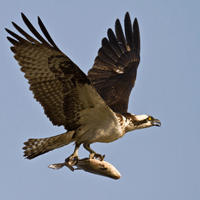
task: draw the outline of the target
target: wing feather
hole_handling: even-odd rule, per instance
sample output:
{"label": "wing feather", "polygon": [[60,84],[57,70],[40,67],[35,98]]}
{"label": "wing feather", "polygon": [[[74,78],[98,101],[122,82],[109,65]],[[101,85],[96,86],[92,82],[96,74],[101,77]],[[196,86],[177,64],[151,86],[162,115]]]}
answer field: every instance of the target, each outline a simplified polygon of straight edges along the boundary
{"label": "wing feather", "polygon": [[51,37],[43,23],[39,17],[38,18],[38,23],[43,33],[49,42],[56,50],[60,51],[60,50],[55,43]]}
{"label": "wing feather", "polygon": [[[21,71],[25,73],[25,77],[30,85],[30,89],[33,93],[35,98],[43,107],[45,113],[54,125],[63,126],[68,130],[73,130],[82,125],[92,123],[88,120],[84,120],[84,116],[88,116],[88,113],[95,118],[95,114],[98,109],[104,108],[108,115],[115,116],[111,110],[96,91],[88,78],[66,55],[61,52],[52,39],[40,18],[38,20],[39,25],[48,42],[40,35],[23,13],[22,14],[22,18],[29,29],[38,40],[35,39],[13,22],[13,26],[27,39],[25,39],[11,31],[7,29],[5,30],[14,38],[8,37],[8,39],[13,45],[11,49],[15,55],[14,56],[21,67]],[[103,65],[108,64],[108,66],[112,66],[112,58],[108,57],[108,61],[103,61]]]}
{"label": "wing feather", "polygon": [[131,23],[131,21],[129,13],[126,13],[125,18],[125,30],[126,40],[128,45],[130,49],[133,49],[134,45],[133,42],[134,44],[133,37],[133,31]]}
{"label": "wing feather", "polygon": [[22,13],[21,14],[22,18],[24,22],[29,29],[34,35],[42,44],[48,46],[46,47],[52,48],[52,46],[50,46],[50,45],[38,32],[33,26],[26,16]]}
{"label": "wing feather", "polygon": [[120,46],[124,53],[125,52],[127,51],[127,46],[126,42],[122,28],[121,24],[118,18],[115,23],[115,28],[116,36]]}
{"label": "wing feather", "polygon": [[110,54],[108,55],[115,60],[116,60],[118,59],[118,55],[117,54],[114,50],[114,49],[111,44],[107,38],[103,38],[102,43],[102,48],[106,50],[108,50],[106,51]]}
{"label": "wing feather", "polygon": [[125,24],[125,37],[119,20],[117,18],[115,25],[115,30],[116,36],[111,29],[108,29],[108,39],[103,38],[102,42],[102,46],[98,52],[98,54],[95,59],[93,67],[89,70],[88,75],[92,83],[97,91],[101,96],[107,104],[114,112],[121,113],[126,113],[128,108],[128,102],[131,91],[135,84],[136,77],[137,73],[137,69],[139,64],[140,58],[140,42],[139,27],[136,18],[134,21],[133,27],[132,27],[130,18],[129,13],[126,13],[124,22]]}
{"label": "wing feather", "polygon": [[13,25],[19,32],[20,33],[29,41],[36,44],[39,44],[39,42],[29,35],[15,23],[13,21],[12,23]]}
{"label": "wing feather", "polygon": [[123,54],[122,49],[121,49],[116,37],[113,31],[111,30],[113,29],[108,29],[108,30],[107,34],[110,42],[113,48],[118,55],[118,57],[119,57]]}

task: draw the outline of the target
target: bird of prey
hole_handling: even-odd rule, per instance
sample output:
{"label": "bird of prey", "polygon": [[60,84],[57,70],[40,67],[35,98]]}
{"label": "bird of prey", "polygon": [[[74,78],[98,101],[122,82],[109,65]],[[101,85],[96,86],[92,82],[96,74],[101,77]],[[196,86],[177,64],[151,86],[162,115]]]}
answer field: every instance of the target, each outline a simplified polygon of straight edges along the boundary
{"label": "bird of prey", "polygon": [[23,21],[35,37],[35,39],[13,22],[12,24],[23,37],[7,29],[5,30],[13,37],[6,37],[12,44],[11,50],[15,54],[14,57],[18,62],[21,67],[21,71],[25,73],[25,77],[30,85],[30,89],[33,93],[35,98],[42,106],[46,115],[53,124],[59,126],[64,126],[67,132],[52,137],[37,139],[30,139],[24,143],[24,155],[27,159],[31,159],[55,149],[59,148],[74,142],[75,144],[75,149],[71,156],[66,159],[71,160],[78,159],[78,149],[82,143],[84,148],[90,152],[89,158],[98,158],[102,161],[105,157],[91,149],[90,145],[95,142],[110,143],[124,136],[127,132],[154,126],[160,126],[161,122],[153,117],[148,115],[135,115],[127,112],[130,93],[135,84],[137,70],[140,60],[140,34],[137,19],[135,19],[132,25],[128,11],[125,16],[124,24],[125,36],[118,18],[115,23],[115,33],[109,28],[107,34],[109,38],[103,38],[102,42],[102,46],[99,50],[93,66],[88,72],[88,76],[83,73],[80,68],[63,53],[57,46],[52,39],[40,18],[38,16],[38,23],[46,39],[40,35],[23,13],[22,16]]}

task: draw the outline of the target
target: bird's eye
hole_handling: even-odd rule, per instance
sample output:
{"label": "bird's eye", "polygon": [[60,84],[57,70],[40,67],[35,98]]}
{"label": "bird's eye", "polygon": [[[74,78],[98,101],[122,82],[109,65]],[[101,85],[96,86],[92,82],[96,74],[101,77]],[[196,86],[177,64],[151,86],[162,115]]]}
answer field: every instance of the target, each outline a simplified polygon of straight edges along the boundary
{"label": "bird's eye", "polygon": [[152,119],[152,117],[148,117],[148,120],[151,121]]}

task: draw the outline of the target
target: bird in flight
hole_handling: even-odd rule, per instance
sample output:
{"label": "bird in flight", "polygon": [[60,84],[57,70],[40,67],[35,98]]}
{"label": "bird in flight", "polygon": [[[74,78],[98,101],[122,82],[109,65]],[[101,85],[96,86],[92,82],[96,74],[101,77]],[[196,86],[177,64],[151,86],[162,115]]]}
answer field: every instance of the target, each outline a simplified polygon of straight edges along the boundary
{"label": "bird in flight", "polygon": [[7,29],[5,30],[13,37],[6,37],[12,44],[11,50],[14,54],[14,56],[24,73],[36,100],[42,105],[44,112],[53,124],[59,126],[64,126],[67,132],[52,137],[37,139],[30,139],[24,143],[24,155],[27,159],[31,159],[55,149],[59,148],[74,142],[75,144],[75,151],[66,159],[71,160],[78,159],[78,149],[82,143],[84,148],[90,152],[89,158],[98,158],[102,161],[105,157],[91,149],[90,145],[95,142],[108,143],[112,142],[124,136],[127,132],[154,126],[161,126],[161,122],[153,117],[148,115],[135,115],[127,112],[130,93],[135,84],[137,70],[140,60],[140,36],[138,23],[136,18],[132,26],[129,14],[127,11],[124,21],[125,36],[120,22],[118,18],[115,23],[115,33],[109,28],[107,34],[109,38],[103,38],[102,42],[102,46],[99,50],[93,66],[88,72],[88,76],[72,61],[59,49],[52,39],[40,18],[38,16],[38,24],[46,39],[40,35],[23,13],[22,16],[23,21],[35,37],[35,39],[13,22],[12,24],[23,37]]}

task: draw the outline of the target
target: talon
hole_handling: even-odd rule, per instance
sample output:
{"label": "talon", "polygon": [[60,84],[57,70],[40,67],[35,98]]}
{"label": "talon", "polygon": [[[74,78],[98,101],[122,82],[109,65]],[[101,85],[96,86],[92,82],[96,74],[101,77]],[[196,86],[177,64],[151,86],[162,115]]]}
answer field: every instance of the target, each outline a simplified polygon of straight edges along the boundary
{"label": "talon", "polygon": [[85,149],[89,151],[90,153],[89,157],[90,159],[94,159],[94,157],[97,158],[99,158],[100,161],[103,161],[105,157],[105,155],[101,156],[103,155],[97,153],[90,148],[90,144],[84,143],[83,145]]}
{"label": "talon", "polygon": [[69,164],[70,165],[74,165],[78,162],[79,158],[77,155],[73,155],[69,156],[69,157],[65,159],[65,162]]}
{"label": "talon", "polygon": [[72,170],[73,167],[72,166],[77,164],[79,160],[78,154],[78,150],[80,146],[80,144],[76,144],[75,149],[72,155],[65,159],[65,164]]}
{"label": "talon", "polygon": [[95,157],[95,153],[90,153],[89,158],[92,159]]}
{"label": "talon", "polygon": [[90,159],[99,158],[100,161],[103,161],[105,157],[105,155],[101,156],[103,155],[96,153],[90,153],[89,157]]}

